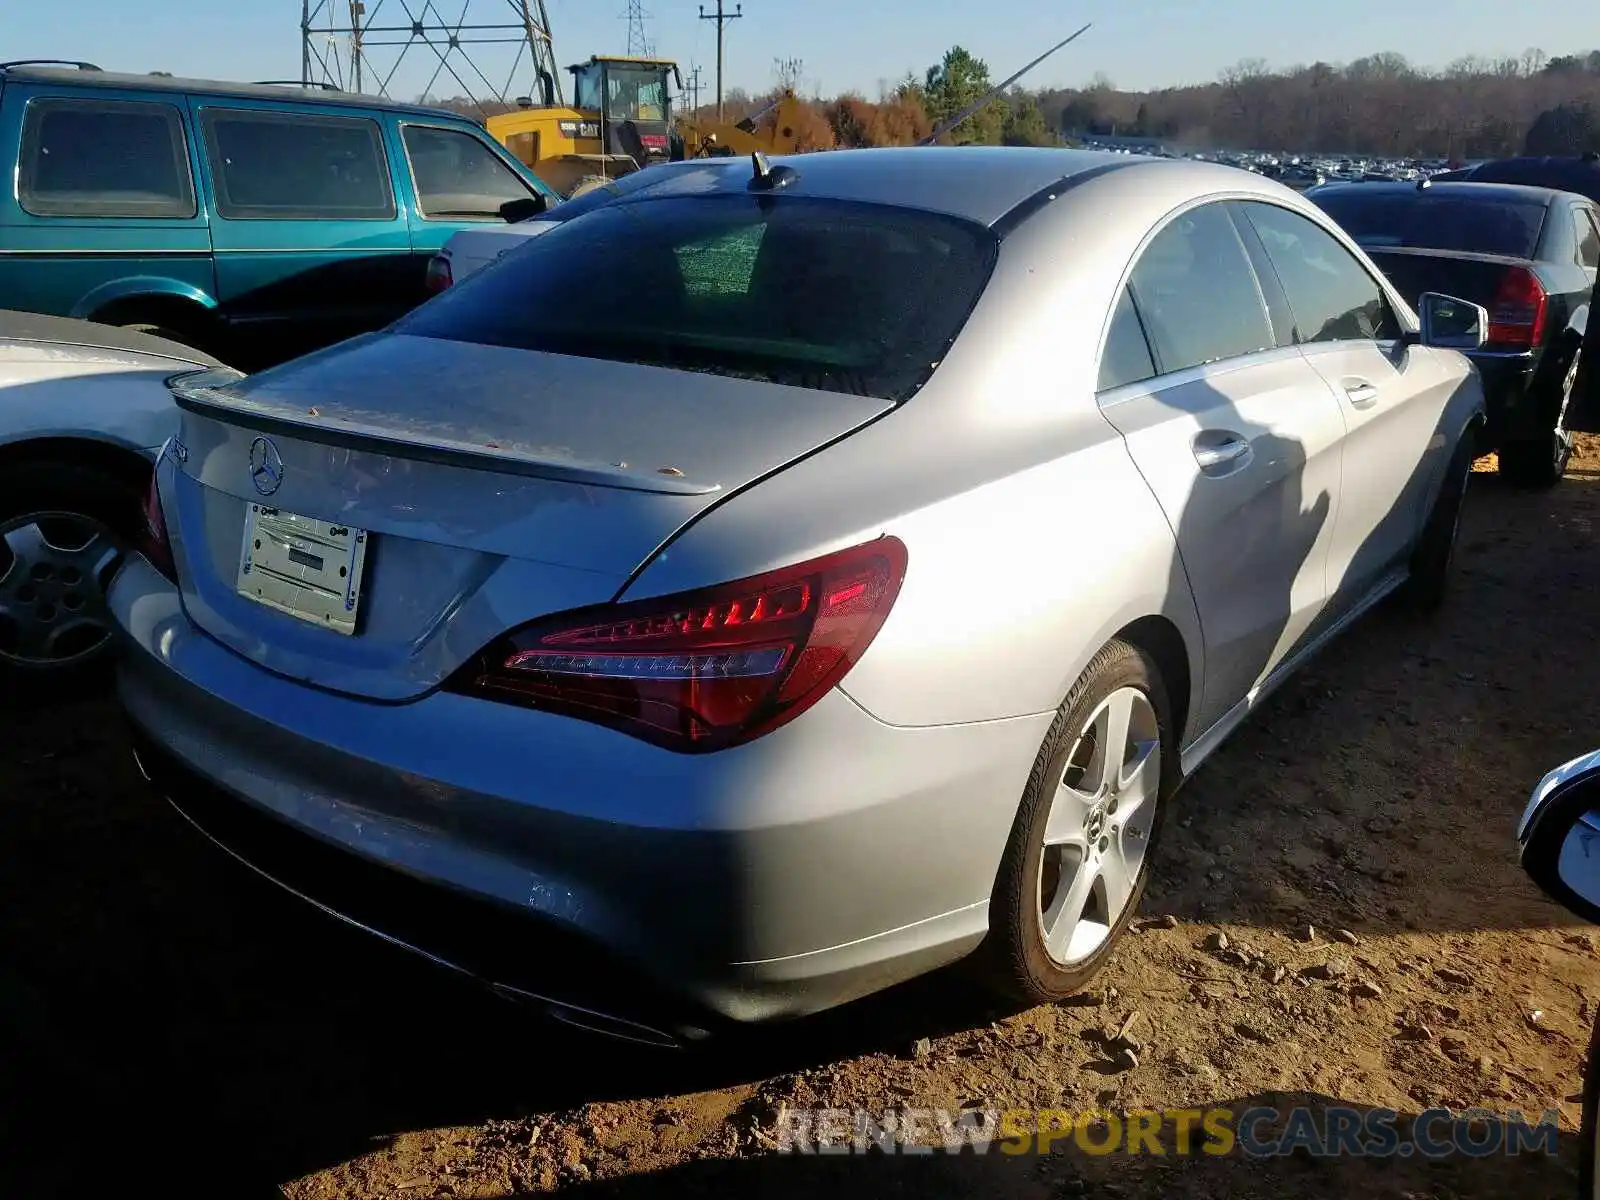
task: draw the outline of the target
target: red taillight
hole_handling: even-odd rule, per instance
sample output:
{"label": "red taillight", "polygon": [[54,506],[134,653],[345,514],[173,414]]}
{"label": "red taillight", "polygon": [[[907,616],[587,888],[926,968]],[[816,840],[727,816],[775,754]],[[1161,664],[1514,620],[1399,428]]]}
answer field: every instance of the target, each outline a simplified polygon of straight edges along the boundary
{"label": "red taillight", "polygon": [[157,570],[171,582],[177,583],[177,573],[165,521],[158,488],[158,472],[153,470],[143,508],[144,528],[138,549]]}
{"label": "red taillight", "polygon": [[450,260],[441,254],[436,254],[428,261],[425,278],[425,290],[430,294],[437,294],[453,285],[453,273]]}
{"label": "red taillight", "polygon": [[667,748],[682,751],[711,751],[757,738],[801,714],[839,681],[864,652],[885,621],[905,575],[906,549],[897,538],[887,537],[787,568],[698,591],[570,613],[519,629],[483,651],[451,684],[455,689],[607,724]]}
{"label": "red taillight", "polygon": [[1489,324],[1485,343],[1498,348],[1526,349],[1538,345],[1543,337],[1548,301],[1547,292],[1535,274],[1526,267],[1510,267],[1504,274],[1489,309]]}

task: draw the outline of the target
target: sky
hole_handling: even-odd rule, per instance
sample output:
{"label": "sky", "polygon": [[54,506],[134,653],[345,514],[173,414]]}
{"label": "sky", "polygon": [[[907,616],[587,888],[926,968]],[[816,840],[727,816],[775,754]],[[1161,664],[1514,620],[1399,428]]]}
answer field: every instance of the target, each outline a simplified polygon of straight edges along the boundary
{"label": "sky", "polygon": [[[871,95],[911,71],[920,74],[955,43],[985,60],[996,83],[1087,21],[1094,28],[1025,77],[1027,86],[1079,86],[1101,72],[1121,88],[1140,89],[1207,81],[1241,58],[1263,58],[1275,66],[1320,60],[1338,63],[1383,50],[1395,50],[1420,65],[1439,66],[1464,55],[1516,55],[1533,44],[1553,55],[1600,48],[1600,6],[1578,0],[1548,0],[1538,8],[1540,33],[1517,31],[1503,0],[1344,0],[1335,7],[1292,0],[1012,0],[1002,5],[953,0],[743,0],[743,16],[727,24],[724,86],[761,92],[775,84],[775,59],[800,59],[803,90],[829,94],[853,89]],[[0,0],[0,59],[52,57],[91,61],[109,70],[164,70],[180,75],[226,79],[299,78],[301,0]],[[627,46],[626,0],[546,0],[557,60],[562,67],[597,53],[625,53]],[[715,22],[698,19],[699,0],[644,0],[647,32],[659,55],[701,67],[702,101],[710,99],[715,67]],[[409,26],[414,16],[429,21],[499,23],[519,20],[513,0],[366,0],[370,23]],[[527,70],[511,82],[511,49],[483,44],[467,49],[491,88],[455,52],[446,58],[480,99],[492,91],[531,92]],[[394,48],[372,48],[370,63],[393,76],[387,92],[398,100],[418,98],[440,58],[420,43],[400,57]],[[463,92],[446,73],[430,89],[445,97]],[[328,10],[348,11],[347,0],[321,0]]]}

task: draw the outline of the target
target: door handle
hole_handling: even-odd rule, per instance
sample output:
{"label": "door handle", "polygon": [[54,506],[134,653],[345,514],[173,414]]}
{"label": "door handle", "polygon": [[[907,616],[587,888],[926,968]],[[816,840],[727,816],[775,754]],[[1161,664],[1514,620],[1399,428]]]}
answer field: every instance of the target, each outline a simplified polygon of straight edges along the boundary
{"label": "door handle", "polygon": [[1250,453],[1250,441],[1231,433],[1226,433],[1219,436],[1213,435],[1215,440],[1197,441],[1193,448],[1195,460],[1202,470],[1210,470],[1240,461]]}
{"label": "door handle", "polygon": [[1353,407],[1360,408],[1369,407],[1377,401],[1379,393],[1378,388],[1364,380],[1351,380],[1345,382],[1344,386],[1346,394]]}

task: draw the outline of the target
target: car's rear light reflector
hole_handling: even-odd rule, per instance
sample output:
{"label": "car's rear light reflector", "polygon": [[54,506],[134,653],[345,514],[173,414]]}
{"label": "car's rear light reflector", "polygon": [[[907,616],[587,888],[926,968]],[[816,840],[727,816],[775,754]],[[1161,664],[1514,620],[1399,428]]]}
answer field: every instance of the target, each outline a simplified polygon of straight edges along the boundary
{"label": "car's rear light reflector", "polygon": [[897,597],[906,566],[906,548],[897,538],[886,537],[828,556],[712,588],[563,615],[519,629],[487,648],[452,680],[452,689],[600,722],[678,751],[707,751],[752,740],[798,716],[844,676],[877,634]]}
{"label": "car's rear light reflector", "polygon": [[450,259],[441,254],[435,254],[428,262],[425,274],[425,291],[429,294],[436,294],[445,290],[453,285],[453,271]]}
{"label": "car's rear light reflector", "polygon": [[160,497],[158,484],[159,470],[152,470],[143,506],[144,522],[137,548],[158,571],[171,582],[177,583],[177,573]]}
{"label": "car's rear light reflector", "polygon": [[1533,271],[1521,266],[1506,268],[1489,309],[1489,323],[1485,345],[1507,349],[1528,349],[1542,342],[1548,307],[1548,293]]}

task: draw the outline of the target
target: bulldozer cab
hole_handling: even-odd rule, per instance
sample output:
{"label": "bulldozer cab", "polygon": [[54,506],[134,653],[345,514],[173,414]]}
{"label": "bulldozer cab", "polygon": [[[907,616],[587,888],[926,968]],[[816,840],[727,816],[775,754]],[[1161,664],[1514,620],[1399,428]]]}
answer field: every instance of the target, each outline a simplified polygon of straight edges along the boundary
{"label": "bulldozer cab", "polygon": [[681,91],[677,65],[670,60],[595,55],[585,62],[568,68],[573,77],[574,108],[597,115],[603,155],[626,155],[642,167],[669,159],[672,115],[669,81],[676,81]]}

